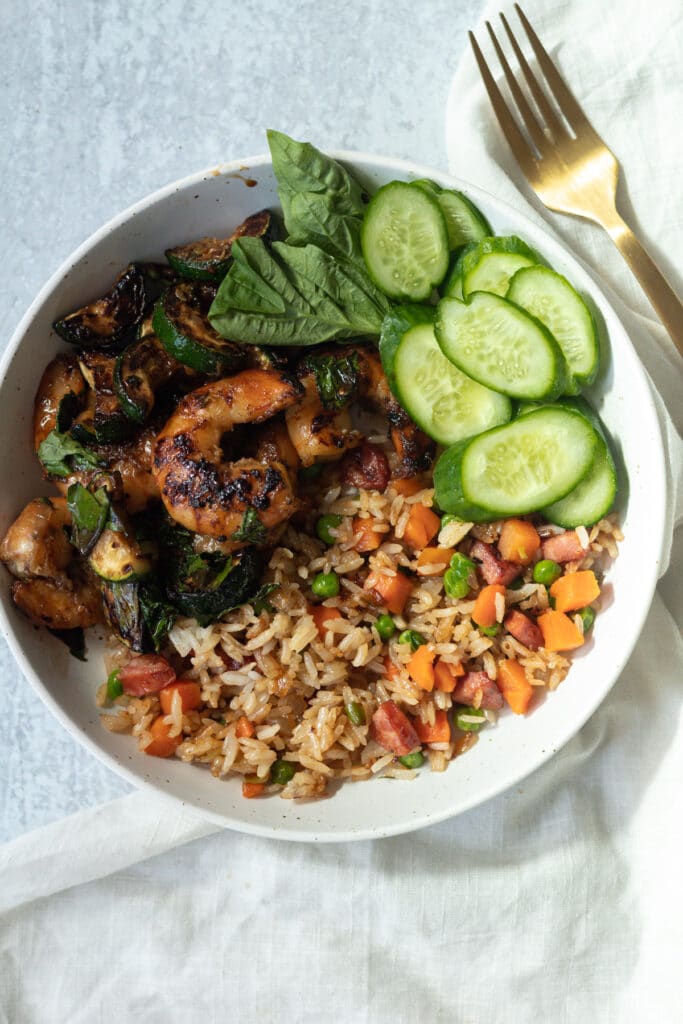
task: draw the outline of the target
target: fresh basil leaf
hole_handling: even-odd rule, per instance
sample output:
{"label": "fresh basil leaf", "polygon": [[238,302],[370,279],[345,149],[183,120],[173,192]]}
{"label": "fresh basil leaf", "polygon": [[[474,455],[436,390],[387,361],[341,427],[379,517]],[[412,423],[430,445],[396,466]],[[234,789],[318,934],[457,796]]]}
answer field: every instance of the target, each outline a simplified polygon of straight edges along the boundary
{"label": "fresh basil leaf", "polygon": [[267,539],[267,531],[261,522],[257,513],[253,508],[248,508],[244,514],[240,527],[232,535],[232,539],[236,541],[241,541],[252,544],[263,544]]}
{"label": "fresh basil leaf", "polygon": [[[267,135],[289,242],[293,244],[304,244],[314,241],[326,249],[328,241],[336,250],[340,246],[347,255],[360,255],[359,237],[353,223],[360,224],[365,210],[364,193],[358,182],[335,160],[323,153],[307,142],[299,142],[280,132],[269,130]],[[354,237],[352,249],[345,249],[341,238],[348,232]]]}
{"label": "fresh basil leaf", "polygon": [[364,335],[379,336],[383,317],[390,307],[389,301],[376,289],[363,270],[348,260],[333,257],[314,245],[296,247],[277,242],[269,249],[261,239],[244,237],[234,241],[232,249],[234,263],[220,286],[209,313],[212,324],[219,334],[244,343],[303,346]]}
{"label": "fresh basil leaf", "polygon": [[67,506],[72,516],[71,542],[83,556],[89,555],[108,522],[110,511],[110,503],[106,492],[103,487],[93,493],[79,483],[73,483],[67,491]]}
{"label": "fresh basil leaf", "polygon": [[302,372],[311,372],[315,375],[316,386],[323,406],[328,409],[338,409],[342,407],[351,399],[358,389],[359,381],[359,360],[356,352],[349,355],[339,355],[331,354],[310,356],[303,362]]}
{"label": "fresh basil leaf", "polygon": [[85,655],[85,638],[83,628],[78,627],[73,629],[54,629],[48,627],[48,631],[67,646],[70,654],[77,659],[84,662],[88,660]]}
{"label": "fresh basil leaf", "polygon": [[160,586],[154,582],[145,582],[139,586],[139,603],[145,626],[155,650],[158,651],[174,623],[178,613],[175,607],[166,599]]}
{"label": "fresh basil leaf", "polygon": [[349,259],[364,267],[360,238],[361,234],[362,216],[339,213],[335,208],[335,199],[327,195],[307,192],[294,194],[291,198],[291,219],[296,229],[288,234],[287,243],[296,246],[314,244],[331,255]]}
{"label": "fresh basil leaf", "polygon": [[412,327],[417,325],[434,322],[435,316],[435,308],[413,304],[395,307],[387,313],[382,322],[379,343],[379,350],[383,369],[392,392],[398,399],[394,369],[394,363],[396,352],[404,334]]}
{"label": "fresh basil leaf", "polygon": [[253,597],[247,602],[252,605],[255,614],[259,615],[263,612],[273,613],[276,609],[267,600],[268,595],[280,587],[280,583],[270,583],[262,585]]}
{"label": "fresh basil leaf", "polygon": [[98,468],[102,465],[102,460],[82,445],[67,433],[61,433],[55,429],[50,432],[40,445],[37,452],[39,460],[47,473],[61,477],[66,477],[72,474],[74,470]]}

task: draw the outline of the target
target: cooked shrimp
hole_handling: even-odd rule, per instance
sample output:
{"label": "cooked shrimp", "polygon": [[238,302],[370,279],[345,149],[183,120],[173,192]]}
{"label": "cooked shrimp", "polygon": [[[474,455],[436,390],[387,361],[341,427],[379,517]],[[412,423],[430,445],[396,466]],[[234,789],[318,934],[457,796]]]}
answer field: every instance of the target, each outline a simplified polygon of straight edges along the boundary
{"label": "cooked shrimp", "polygon": [[65,533],[65,528],[71,520],[64,497],[34,499],[28,504],[10,527],[0,545],[0,557],[11,573],[19,578],[12,587],[12,596],[16,604],[35,622],[57,629],[85,628],[102,620],[102,602],[97,586],[85,576]]}
{"label": "cooked shrimp", "polygon": [[301,380],[304,390],[304,395],[300,402],[286,411],[285,416],[288,433],[292,443],[303,466],[307,467],[317,462],[327,462],[339,460],[350,449],[358,446],[363,440],[362,434],[352,428],[350,413],[346,406],[339,409],[326,409],[322,404],[317,387],[314,373],[305,373]]}
{"label": "cooked shrimp", "polygon": [[238,424],[263,422],[296,402],[301,392],[299,385],[285,373],[250,368],[230,378],[205,385],[183,398],[159,435],[155,448],[154,471],[164,505],[171,516],[188,530],[230,541],[236,549],[248,542],[235,539],[248,511],[255,513],[262,527],[269,531],[291,517],[298,506],[290,471],[280,458],[267,464],[254,457],[228,462],[221,446],[222,438]]}
{"label": "cooked shrimp", "polygon": [[[332,359],[345,359],[355,357],[357,376],[355,395],[361,404],[367,405],[387,418],[391,440],[398,457],[397,476],[412,476],[426,468],[430,461],[431,440],[415,425],[391,392],[378,355],[370,349],[358,346],[343,346],[329,353]],[[336,461],[351,449],[357,448],[363,441],[362,433],[352,428],[348,404],[339,409],[326,409],[321,400],[316,383],[315,373],[309,370],[307,359],[302,364],[305,395],[301,403],[287,410],[286,421],[290,437],[304,466],[323,461]]]}
{"label": "cooked shrimp", "polygon": [[87,386],[75,355],[69,354],[60,354],[49,363],[42,376],[36,394],[34,406],[34,447],[36,451],[51,431],[58,427],[58,417],[62,401],[72,395],[76,403],[84,397]]}

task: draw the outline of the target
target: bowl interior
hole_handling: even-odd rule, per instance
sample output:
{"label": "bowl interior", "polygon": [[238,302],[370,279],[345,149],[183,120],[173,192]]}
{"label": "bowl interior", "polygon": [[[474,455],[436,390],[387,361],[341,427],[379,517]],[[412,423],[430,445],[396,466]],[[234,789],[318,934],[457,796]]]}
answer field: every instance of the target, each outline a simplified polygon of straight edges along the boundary
{"label": "bowl interior", "polygon": [[[664,526],[665,478],[662,442],[647,380],[620,322],[593,280],[571,255],[525,217],[480,190],[432,170],[398,161],[345,153],[338,154],[369,187],[397,178],[431,177],[444,186],[464,189],[484,212],[498,234],[517,233],[536,248],[588,298],[603,320],[610,343],[604,369],[590,397],[608,428],[621,463],[620,510],[625,539],[606,580],[604,607],[596,621],[592,639],[574,660],[568,679],[526,719],[503,713],[497,726],[482,733],[476,746],[441,774],[423,772],[411,784],[379,779],[360,785],[345,784],[324,800],[299,804],[277,799],[245,801],[235,780],[216,781],[205,769],[138,753],[134,740],[107,732],[100,724],[94,698],[103,673],[98,640],[89,639],[87,664],[75,661],[57,641],[19,615],[12,604],[7,576],[0,588],[1,624],[20,667],[39,695],[73,735],[112,768],[137,785],[147,784],[233,828],[281,838],[324,841],[378,837],[418,828],[462,812],[514,784],[548,758],[578,730],[608,692],[626,662],[644,622],[657,578]],[[30,443],[33,397],[43,367],[63,345],[51,329],[52,320],[106,290],[121,268],[132,260],[161,258],[166,248],[203,235],[220,235],[260,208],[278,206],[276,185],[267,157],[222,166],[167,187],[133,207],[92,236],[48,282],[18,327],[3,361],[0,402],[11,443],[0,446],[0,531],[4,531],[28,499],[51,491],[42,480]]]}

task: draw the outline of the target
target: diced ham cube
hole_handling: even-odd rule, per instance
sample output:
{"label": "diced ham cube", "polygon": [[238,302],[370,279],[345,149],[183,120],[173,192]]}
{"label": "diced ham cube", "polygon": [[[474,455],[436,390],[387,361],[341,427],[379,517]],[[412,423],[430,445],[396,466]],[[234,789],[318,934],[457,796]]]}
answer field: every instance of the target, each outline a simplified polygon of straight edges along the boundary
{"label": "diced ham cube", "polygon": [[399,756],[405,756],[420,746],[420,741],[416,731],[408,718],[392,700],[382,702],[372,717],[372,734],[374,738],[381,746]]}
{"label": "diced ham cube", "polygon": [[503,707],[503,697],[495,682],[483,671],[472,671],[459,681],[452,693],[452,700],[456,703],[479,707],[486,710],[497,710]]}
{"label": "diced ham cube", "polygon": [[578,560],[585,556],[587,549],[582,546],[576,531],[572,530],[550,537],[543,541],[542,550],[543,558],[562,563]]}
{"label": "diced ham cube", "polygon": [[480,563],[479,569],[483,578],[487,584],[501,584],[507,587],[523,570],[523,566],[499,559],[495,554],[491,545],[477,540],[472,546],[470,554],[473,559]]}
{"label": "diced ham cube", "polygon": [[158,692],[176,680],[176,673],[167,660],[163,656],[152,654],[147,654],[135,657],[119,670],[119,680],[126,694],[139,697]]}
{"label": "diced ham cube", "polygon": [[534,651],[543,645],[543,637],[540,628],[534,623],[530,617],[515,609],[509,611],[504,620],[504,626],[512,636],[529,649]]}

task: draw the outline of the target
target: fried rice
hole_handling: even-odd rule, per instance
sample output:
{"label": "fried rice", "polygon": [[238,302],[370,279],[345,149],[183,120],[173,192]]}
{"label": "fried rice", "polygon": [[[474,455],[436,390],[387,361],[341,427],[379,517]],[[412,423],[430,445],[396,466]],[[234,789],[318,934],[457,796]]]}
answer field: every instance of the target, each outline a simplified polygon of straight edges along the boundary
{"label": "fried rice", "polygon": [[[327,476],[315,495],[314,509],[303,531],[290,523],[271,555],[263,581],[279,585],[268,597],[269,607],[258,611],[249,603],[205,628],[190,619],[178,619],[169,635],[166,653],[183,679],[196,681],[201,689],[201,706],[184,714],[177,692],[165,720],[170,736],[182,738],[174,754],[184,762],[206,765],[215,777],[240,776],[265,794],[276,793],[286,799],[317,798],[340,780],[358,781],[380,775],[410,780],[416,774],[373,738],[371,719],[380,704],[390,699],[413,720],[433,725],[437,711],[449,711],[454,704],[450,692],[422,690],[406,671],[412,648],[397,638],[405,628],[420,632],[436,657],[449,664],[483,672],[495,682],[501,659],[516,659],[537,691],[557,689],[572,664],[565,654],[527,648],[505,630],[487,637],[471,618],[481,579],[463,601],[447,597],[442,579],[448,564],[418,565],[418,554],[403,539],[412,504],[432,505],[434,492],[430,485],[406,497],[391,480],[385,492],[352,489]],[[97,697],[106,729],[134,735],[142,751],[153,741],[149,725],[161,714],[159,696],[121,696],[110,704],[104,684]],[[390,576],[406,571],[415,584],[402,614],[393,616],[397,631],[388,642],[378,635],[376,595],[362,586],[369,572]],[[621,534],[614,514],[579,534],[587,551],[582,559],[564,565],[565,574],[591,568],[599,579],[616,553]],[[534,582],[530,566],[497,607],[498,622],[513,607],[535,616],[549,607],[547,586]],[[495,545],[503,521],[477,525],[456,520],[443,527],[433,544],[467,552],[474,538]],[[434,771],[442,771],[477,741],[477,733],[452,729],[449,741],[423,744],[424,761]],[[311,580],[318,573],[337,573],[341,592],[321,604],[340,613],[319,628],[312,614]],[[330,547],[317,539],[311,526],[317,516],[330,513],[343,517]],[[360,536],[353,523],[368,518],[382,543],[370,553],[359,552]],[[106,656],[108,672],[131,659],[127,649],[112,641]],[[291,762],[296,771],[284,786],[269,781],[275,761]],[[361,707],[361,724],[355,724],[347,712],[352,703]],[[535,523],[542,537],[562,530],[551,525]],[[498,712],[485,710],[488,725],[495,723]],[[574,614],[574,624],[583,633],[583,617]]]}

